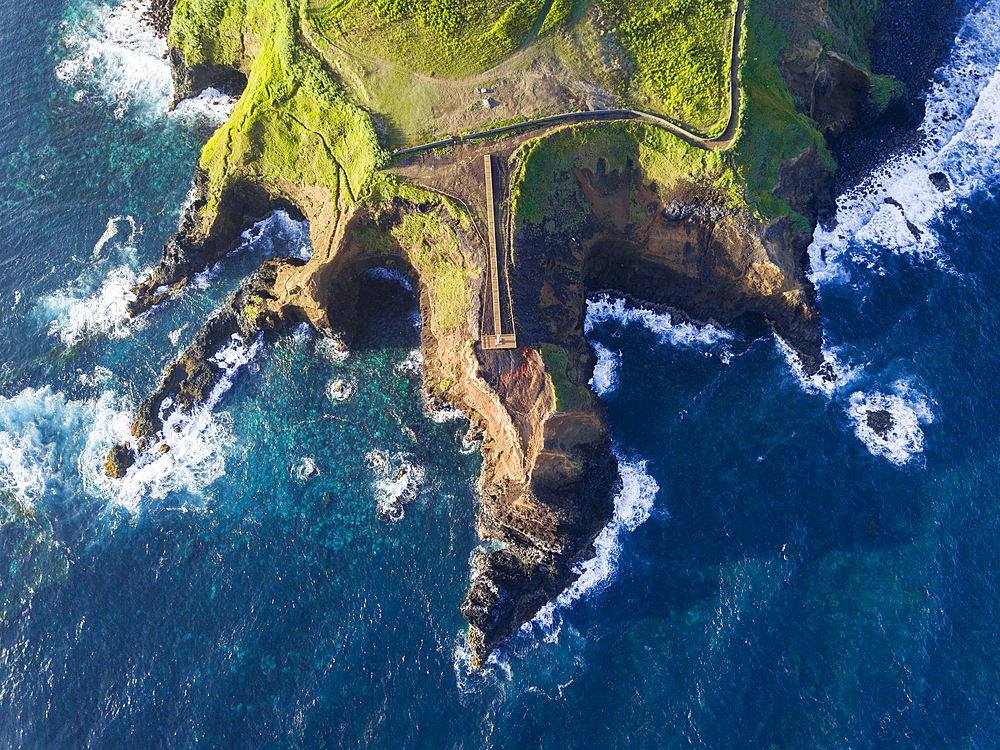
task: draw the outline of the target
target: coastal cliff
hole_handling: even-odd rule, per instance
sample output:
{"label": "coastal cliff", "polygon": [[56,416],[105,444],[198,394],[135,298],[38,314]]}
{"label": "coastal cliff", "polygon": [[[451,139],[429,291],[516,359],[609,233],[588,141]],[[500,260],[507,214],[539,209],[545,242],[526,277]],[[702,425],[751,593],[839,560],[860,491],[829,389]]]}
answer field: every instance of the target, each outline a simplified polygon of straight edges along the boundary
{"label": "coastal cliff", "polygon": [[[107,473],[120,477],[143,452],[162,450],[162,432],[172,416],[206,401],[228,370],[216,353],[305,322],[346,350],[353,344],[362,277],[373,268],[389,268],[408,280],[420,304],[425,387],[428,393],[461,409],[484,434],[478,528],[496,547],[477,558],[462,612],[468,622],[473,662],[480,667],[494,649],[571,583],[611,514],[619,481],[603,406],[588,386],[596,358],[582,331],[587,298],[603,291],[627,297],[631,304],[663,306],[696,323],[725,325],[744,315],[757,315],[797,351],[807,372],[822,366],[820,318],[804,264],[812,227],[830,207],[834,162],[827,147],[862,122],[873,122],[914,92],[872,75],[855,27],[834,19],[826,2],[751,3],[740,78],[745,96],[733,147],[725,152],[683,142],[668,132],[641,122],[591,123],[515,133],[508,138],[411,156],[388,167],[370,117],[343,94],[330,61],[316,51],[294,8],[275,0],[247,7],[210,6],[222,18],[245,14],[232,33],[184,4],[173,16],[170,59],[178,99],[209,85],[243,92],[232,117],[207,144],[195,180],[196,197],[151,275],[133,290],[132,315],[150,310],[231,251],[246,225],[279,208],[310,222],[311,260],[280,258],[267,261],[208,322],[136,413],[132,445],[117,446],[108,460]],[[489,152],[502,163],[505,289],[520,348],[488,351],[480,342],[497,328],[486,300],[487,251],[481,154]]]}

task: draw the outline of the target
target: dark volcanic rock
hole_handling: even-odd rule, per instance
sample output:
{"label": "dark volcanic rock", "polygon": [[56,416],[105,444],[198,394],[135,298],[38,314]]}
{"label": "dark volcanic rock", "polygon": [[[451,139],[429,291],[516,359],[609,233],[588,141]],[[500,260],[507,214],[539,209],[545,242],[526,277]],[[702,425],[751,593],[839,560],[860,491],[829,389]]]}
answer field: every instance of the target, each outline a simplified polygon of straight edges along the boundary
{"label": "dark volcanic rock", "polygon": [[929,178],[934,187],[941,192],[948,192],[950,189],[950,183],[947,176],[941,172],[930,173]]}
{"label": "dark volcanic rock", "polygon": [[288,201],[273,197],[264,189],[252,183],[240,182],[231,186],[223,193],[217,210],[208,224],[203,214],[206,207],[207,173],[197,168],[194,175],[194,200],[186,211],[178,232],[170,237],[163,248],[160,262],[146,279],[130,291],[137,297],[126,306],[129,315],[134,317],[165,301],[171,294],[188,283],[195,275],[221,260],[240,243],[242,231],[278,208],[287,211],[291,217],[298,220],[303,218],[302,212]]}
{"label": "dark volcanic rock", "polygon": [[184,99],[196,96],[209,87],[217,89],[226,94],[236,97],[241,95],[247,84],[247,77],[243,72],[226,66],[197,64],[190,67],[186,65],[183,53],[179,49],[171,48],[169,58],[174,90],[173,107]]}
{"label": "dark volcanic rock", "polygon": [[174,4],[174,0],[151,0],[148,8],[143,14],[143,20],[155,31],[157,36],[164,39],[168,36],[171,22]]}
{"label": "dark volcanic rock", "polygon": [[[272,289],[279,267],[286,265],[301,265],[303,261],[292,258],[282,258],[265,262],[251,279],[232,296],[223,306],[197,333],[194,340],[177,361],[168,368],[157,390],[139,406],[131,430],[140,451],[149,449],[163,428],[163,419],[176,410],[189,411],[206,400],[225,373],[224,367],[211,360],[237,333],[248,347],[263,331],[303,322],[299,319],[285,320],[263,311],[263,301],[273,299]],[[114,454],[118,446],[109,457],[109,465]]]}
{"label": "dark volcanic rock", "polygon": [[105,471],[106,475],[112,478],[119,479],[124,477],[128,470],[135,462],[136,458],[134,452],[126,442],[115,446],[111,450],[105,464]]}
{"label": "dark volcanic rock", "polygon": [[871,410],[867,412],[866,420],[867,426],[875,432],[877,436],[883,440],[887,439],[888,433],[894,425],[894,421],[891,415],[888,411],[884,410]]}

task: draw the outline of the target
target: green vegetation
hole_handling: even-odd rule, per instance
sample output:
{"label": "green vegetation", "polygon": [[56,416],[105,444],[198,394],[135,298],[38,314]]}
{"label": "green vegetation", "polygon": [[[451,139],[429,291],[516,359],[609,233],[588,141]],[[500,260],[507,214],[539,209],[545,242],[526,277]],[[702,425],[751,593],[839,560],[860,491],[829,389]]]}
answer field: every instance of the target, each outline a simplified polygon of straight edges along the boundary
{"label": "green vegetation", "polygon": [[402,223],[391,228],[391,236],[373,227],[354,232],[353,239],[370,255],[383,257],[396,255],[401,249],[427,289],[432,309],[430,323],[436,336],[459,332],[473,306],[474,282],[480,274],[479,269],[466,261],[454,230],[450,223],[442,218],[446,213],[466,231],[472,231],[473,220],[461,206],[446,197],[408,185],[393,176],[381,175],[372,181],[370,197],[372,206],[387,205],[398,197],[413,204],[433,205],[432,210],[403,214]]}
{"label": "green vegetation", "polygon": [[[811,120],[797,111],[775,62],[775,56],[783,44],[781,35],[776,26],[759,12],[754,13],[752,3],[747,25],[747,47],[753,53],[745,55],[741,75],[746,103],[741,113],[740,132],[733,151],[729,155],[757,215],[763,218],[794,214],[784,200],[774,195],[781,161],[793,158],[815,144],[822,159],[832,170],[835,166],[822,137]],[[804,217],[797,217],[804,223]]]}
{"label": "green vegetation", "polygon": [[891,76],[883,75],[875,75],[873,78],[873,84],[870,93],[870,102],[879,112],[883,112],[893,100],[902,95],[905,91],[905,86],[900,82]]}
{"label": "green vegetation", "polygon": [[569,20],[575,5],[575,0],[553,0],[548,13],[545,18],[539,33],[541,35],[545,34],[564,25]]}
{"label": "green vegetation", "polygon": [[548,137],[528,141],[515,155],[517,164],[511,190],[511,207],[517,223],[538,224],[557,216],[561,232],[575,233],[582,227],[592,211],[580,188],[573,170],[599,171],[599,160],[607,173],[627,171],[629,160],[634,167],[641,167],[647,182],[655,182],[660,190],[668,190],[686,181],[710,185],[720,202],[735,209],[746,208],[742,189],[723,154],[691,146],[669,133],[646,123],[620,121],[607,124],[591,124],[568,127]]}
{"label": "green vegetation", "polygon": [[830,18],[836,27],[837,33],[826,38],[828,49],[838,52],[849,57],[866,68],[870,68],[870,61],[866,43],[866,39],[874,30],[874,18],[879,0],[830,0],[828,10]]}
{"label": "green vegetation", "polygon": [[[324,187],[340,204],[357,200],[370,177],[384,159],[368,114],[348,103],[325,66],[300,37],[293,0],[178,0],[171,29],[171,43],[181,49],[188,64],[206,63],[241,68],[249,64],[247,88],[228,122],[215,133],[202,152],[201,165],[210,176],[210,195],[217,200],[223,187],[241,178],[272,186],[287,184]],[[252,38],[257,48],[251,60],[244,59],[243,45]]]}
{"label": "green vegetation", "polygon": [[[481,72],[501,62],[533,39],[536,28],[545,20],[540,17],[546,6],[545,0],[430,0],[426,2],[410,2],[406,0],[315,0],[309,6],[308,17],[312,27],[334,44],[349,49],[360,49],[369,54],[430,75],[461,77]],[[546,31],[559,23],[556,15]]]}
{"label": "green vegetation", "polygon": [[567,374],[568,360],[568,355],[565,349],[554,344],[542,343],[539,350],[553,385],[557,411],[563,412],[576,411],[582,411],[591,407],[592,397],[590,390],[571,381]]}
{"label": "green vegetation", "polygon": [[603,5],[618,22],[621,42],[635,62],[635,70],[631,78],[629,95],[638,105],[648,101],[653,109],[662,111],[696,128],[706,129],[727,116],[728,71],[732,24],[728,19],[734,15],[733,0],[603,0]]}
{"label": "green vegetation", "polygon": [[428,288],[432,309],[431,322],[437,333],[446,334],[458,332],[473,306],[472,278],[479,272],[465,264],[454,230],[432,213],[417,215],[408,213],[403,216],[402,226],[392,232],[408,255],[411,263]]}

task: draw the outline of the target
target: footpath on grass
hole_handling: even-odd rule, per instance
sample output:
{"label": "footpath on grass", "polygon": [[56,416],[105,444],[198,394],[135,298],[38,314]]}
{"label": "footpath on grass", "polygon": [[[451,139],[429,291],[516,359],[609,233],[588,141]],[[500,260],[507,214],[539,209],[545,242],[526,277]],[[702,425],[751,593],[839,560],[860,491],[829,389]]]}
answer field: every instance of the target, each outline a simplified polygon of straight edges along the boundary
{"label": "footpath on grass", "polygon": [[535,129],[563,122],[610,121],[635,120],[647,123],[670,133],[694,147],[710,150],[726,150],[732,146],[738,128],[741,96],[739,81],[740,49],[742,34],[742,23],[746,0],[739,0],[734,20],[729,71],[730,84],[729,101],[729,117],[724,131],[717,136],[709,138],[702,136],[666,119],[650,113],[629,109],[587,110],[555,115],[473,133],[452,136],[429,143],[395,151],[390,154],[391,160],[429,150],[455,146],[480,139],[503,135],[511,132]]}

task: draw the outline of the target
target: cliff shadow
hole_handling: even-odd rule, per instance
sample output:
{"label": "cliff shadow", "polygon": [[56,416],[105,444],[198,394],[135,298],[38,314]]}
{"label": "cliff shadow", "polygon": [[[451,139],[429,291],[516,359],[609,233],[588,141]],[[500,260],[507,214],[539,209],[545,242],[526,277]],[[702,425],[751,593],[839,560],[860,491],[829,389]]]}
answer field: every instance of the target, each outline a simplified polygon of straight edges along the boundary
{"label": "cliff shadow", "polygon": [[420,346],[421,318],[417,297],[409,280],[401,272],[382,267],[373,267],[362,274],[358,288],[357,325],[353,347],[357,349],[412,349]]}

